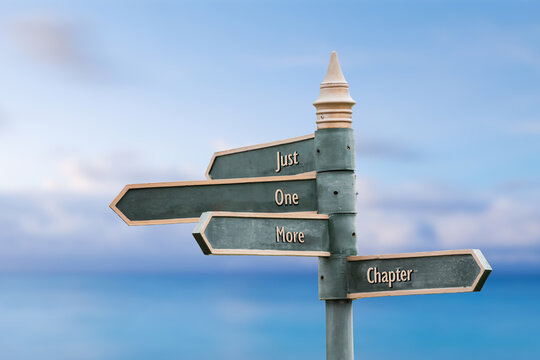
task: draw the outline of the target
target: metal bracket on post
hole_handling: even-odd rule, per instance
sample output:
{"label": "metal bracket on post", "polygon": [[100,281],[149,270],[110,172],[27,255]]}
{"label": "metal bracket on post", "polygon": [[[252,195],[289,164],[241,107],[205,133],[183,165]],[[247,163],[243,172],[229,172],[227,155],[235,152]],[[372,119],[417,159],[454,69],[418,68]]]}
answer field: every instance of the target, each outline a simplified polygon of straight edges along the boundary
{"label": "metal bracket on post", "polygon": [[329,128],[327,129],[317,130],[314,144],[315,148],[315,158],[316,168],[318,172],[338,170],[355,170],[355,154],[354,133],[352,128]]}
{"label": "metal bracket on post", "polygon": [[346,275],[347,265],[347,256],[332,255],[327,258],[320,258],[319,265],[319,296],[320,300],[328,300],[347,299],[347,279]]}
{"label": "metal bracket on post", "polygon": [[319,258],[319,296],[321,300],[338,299],[347,299],[347,274],[346,270],[347,256],[356,255],[356,234],[355,225],[356,209],[354,175],[352,170],[337,170],[317,173],[317,188],[319,213],[329,214],[329,232],[330,258]]}

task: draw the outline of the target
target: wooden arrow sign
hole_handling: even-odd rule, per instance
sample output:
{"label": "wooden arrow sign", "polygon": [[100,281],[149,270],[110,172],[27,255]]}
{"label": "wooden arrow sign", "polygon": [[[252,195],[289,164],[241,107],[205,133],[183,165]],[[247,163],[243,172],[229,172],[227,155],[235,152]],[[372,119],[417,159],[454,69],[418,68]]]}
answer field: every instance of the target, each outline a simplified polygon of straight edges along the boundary
{"label": "wooden arrow sign", "polygon": [[173,223],[197,222],[201,214],[208,211],[246,211],[276,213],[293,212],[317,212],[316,174],[314,172],[293,176],[270,177],[159,183],[127,185],[109,206],[129,225],[169,224]]}
{"label": "wooden arrow sign", "polygon": [[212,158],[208,167],[206,175],[208,179],[223,179],[249,177],[256,177],[277,176],[294,175],[313,171],[315,170],[314,157],[314,134],[279,141],[229,150],[215,153]]}
{"label": "wooden arrow sign", "polygon": [[290,214],[218,212],[206,212],[201,217],[193,233],[204,254],[229,255],[278,255],[301,256],[329,256],[328,215],[288,213]]}
{"label": "wooden arrow sign", "polygon": [[480,250],[457,250],[401,254],[366,256],[354,256],[348,257],[348,298],[354,299],[368,297],[422,294],[451,293],[480,291],[492,269]]}

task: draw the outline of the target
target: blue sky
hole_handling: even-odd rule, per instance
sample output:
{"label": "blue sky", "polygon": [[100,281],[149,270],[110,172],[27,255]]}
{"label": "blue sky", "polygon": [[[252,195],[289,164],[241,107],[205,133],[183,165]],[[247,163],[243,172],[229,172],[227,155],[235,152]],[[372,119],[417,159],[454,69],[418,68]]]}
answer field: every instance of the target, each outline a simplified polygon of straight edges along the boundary
{"label": "blue sky", "polygon": [[332,50],[336,50],[356,104],[353,117],[357,146],[359,252],[365,254],[480,247],[495,268],[540,268],[540,4],[526,1],[375,1],[341,2],[254,1],[168,2],[1,1],[0,12],[0,271],[202,271],[209,269],[284,268],[316,269],[316,259],[231,257],[204,257],[191,235],[194,224],[128,228],[107,206],[126,183],[202,179],[213,151],[305,135],[315,130],[315,100]]}

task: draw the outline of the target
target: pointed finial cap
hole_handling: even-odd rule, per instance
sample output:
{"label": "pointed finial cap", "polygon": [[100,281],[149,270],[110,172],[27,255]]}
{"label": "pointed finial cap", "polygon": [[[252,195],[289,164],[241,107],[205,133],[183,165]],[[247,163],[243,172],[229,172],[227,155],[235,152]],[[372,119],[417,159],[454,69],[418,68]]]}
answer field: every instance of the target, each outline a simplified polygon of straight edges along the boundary
{"label": "pointed finial cap", "polygon": [[323,84],[328,83],[334,83],[347,84],[346,78],[345,79],[338,60],[337,54],[334,50],[331,54],[331,56],[327,72],[322,82]]}
{"label": "pointed finial cap", "polygon": [[352,121],[352,108],[356,102],[350,97],[348,84],[344,77],[338,59],[337,54],[334,50],[331,55],[330,61],[327,72],[320,86],[320,94],[318,98],[313,104],[316,108],[317,120],[317,129],[330,128],[350,128]]}

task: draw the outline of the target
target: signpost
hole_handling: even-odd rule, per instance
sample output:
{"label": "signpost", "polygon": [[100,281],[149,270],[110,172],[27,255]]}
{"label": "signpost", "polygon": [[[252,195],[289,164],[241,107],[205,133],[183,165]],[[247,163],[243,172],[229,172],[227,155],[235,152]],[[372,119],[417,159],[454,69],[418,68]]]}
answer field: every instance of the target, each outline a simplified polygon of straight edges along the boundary
{"label": "signpost", "polygon": [[203,214],[193,232],[195,238],[205,254],[228,255],[278,255],[301,256],[329,256],[328,216],[324,215],[310,214],[303,215],[299,214],[240,213],[232,212],[208,212]]}
{"label": "signpost", "polygon": [[307,172],[311,172],[315,170],[314,158],[314,134],[304,136],[290,139],[234,149],[215,153],[212,158],[208,167],[206,175],[208,179],[222,179],[246,177],[278,176],[299,174]]}
{"label": "signpost", "polygon": [[458,250],[401,254],[366,256],[352,256],[348,258],[348,298],[355,299],[368,297],[425,294],[450,293],[480,291],[492,269],[480,251],[481,250]]}
{"label": "signpost", "polygon": [[295,176],[268,177],[218,180],[156,183],[127,185],[111,204],[111,208],[129,225],[169,224],[174,223],[197,222],[202,213],[208,211],[247,211],[270,212],[317,212],[317,193],[314,172]]}
{"label": "signpost", "polygon": [[491,267],[479,250],[457,250],[390,255],[357,256],[354,136],[351,128],[353,100],[337,59],[337,55],[333,51],[326,75],[320,87],[320,97],[314,102],[317,118],[317,131],[310,135],[215,153],[210,162],[206,175],[209,180],[198,181],[127,185],[109,206],[129,225],[167,224],[189,222],[198,222],[193,233],[204,254],[227,255],[266,255],[319,256],[319,299],[326,301],[326,351],[328,360],[353,360],[352,300],[367,297],[480,291],[491,271]]}

